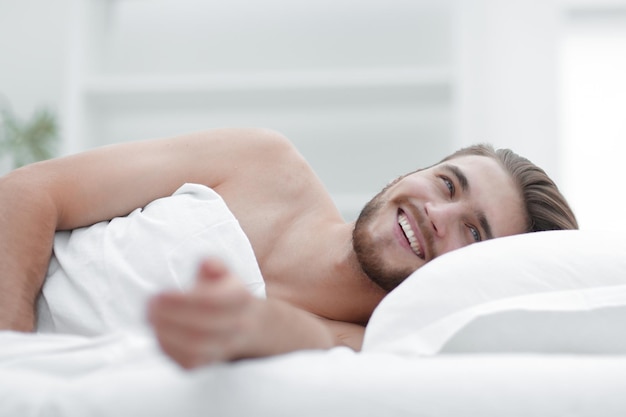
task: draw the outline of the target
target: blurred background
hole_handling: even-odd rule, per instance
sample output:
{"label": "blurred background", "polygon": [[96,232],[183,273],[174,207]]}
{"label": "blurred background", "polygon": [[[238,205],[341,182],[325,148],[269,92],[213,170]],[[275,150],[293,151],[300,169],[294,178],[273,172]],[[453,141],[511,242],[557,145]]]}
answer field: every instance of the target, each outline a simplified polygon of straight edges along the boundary
{"label": "blurred background", "polygon": [[89,0],[0,0],[0,173],[31,160],[68,154],[111,143],[152,138],[217,127],[261,126],[279,130],[291,139],[314,167],[348,220],[354,219],[364,202],[397,175],[434,163],[459,147],[482,141],[513,149],[544,168],[558,183],[576,211],[582,228],[626,229],[623,163],[626,131],[626,0]]}

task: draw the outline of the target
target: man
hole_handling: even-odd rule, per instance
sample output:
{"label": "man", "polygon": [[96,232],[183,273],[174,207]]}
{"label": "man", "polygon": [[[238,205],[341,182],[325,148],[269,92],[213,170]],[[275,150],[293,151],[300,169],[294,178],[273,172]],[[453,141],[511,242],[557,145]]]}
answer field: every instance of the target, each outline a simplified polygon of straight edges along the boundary
{"label": "man", "polygon": [[268,355],[304,348],[327,348],[342,344],[360,349],[364,327],[378,302],[413,271],[439,255],[474,242],[536,230],[577,228],[575,217],[552,181],[538,168],[509,151],[497,153],[481,147],[457,153],[435,166],[406,175],[392,183],[367,205],[355,225],[344,221],[315,173],[287,140],[276,132],[254,129],[222,129],[159,140],[122,144],[35,164],[7,175],[1,180],[0,245],[3,261],[0,270],[0,326],[29,332],[34,327],[34,306],[46,272],[55,231],[73,229],[124,215],[158,198],[170,195],[183,183],[199,183],[214,189],[225,201],[249,239],[266,284],[268,300],[254,299],[218,260],[206,260],[199,269],[196,286],[187,293],[164,293],[152,299],[148,315],[163,349],[185,368],[215,361]]}

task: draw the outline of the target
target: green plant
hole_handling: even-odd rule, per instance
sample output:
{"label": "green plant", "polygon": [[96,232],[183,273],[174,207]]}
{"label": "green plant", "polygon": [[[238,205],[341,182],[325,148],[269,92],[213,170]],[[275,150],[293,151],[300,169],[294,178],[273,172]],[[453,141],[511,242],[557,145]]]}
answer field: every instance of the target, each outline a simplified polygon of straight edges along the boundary
{"label": "green plant", "polygon": [[58,138],[58,125],[55,117],[49,110],[43,109],[37,110],[29,120],[23,121],[13,114],[11,110],[6,107],[0,110],[0,156],[4,157],[7,156],[11,161],[13,169],[30,163],[54,157]]}

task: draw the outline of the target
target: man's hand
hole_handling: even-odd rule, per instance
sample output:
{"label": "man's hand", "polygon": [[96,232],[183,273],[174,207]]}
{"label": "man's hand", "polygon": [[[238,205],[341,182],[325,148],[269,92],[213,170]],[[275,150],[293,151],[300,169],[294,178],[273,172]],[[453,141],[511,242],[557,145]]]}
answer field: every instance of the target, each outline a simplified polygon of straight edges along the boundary
{"label": "man's hand", "polygon": [[235,276],[231,276],[222,262],[215,260],[205,260],[200,266],[195,287],[188,292],[168,292],[158,295],[151,300],[148,310],[148,316],[163,351],[183,367],[189,369],[203,364],[238,359],[245,355],[246,349],[253,344],[256,333],[262,323],[258,322],[263,301],[254,297]]}
{"label": "man's hand", "polygon": [[158,341],[163,351],[184,368],[189,369],[211,363],[279,354],[304,349],[327,349],[341,345],[360,350],[364,331],[362,326],[322,319],[277,299],[259,299],[250,294],[239,279],[230,274],[222,263],[216,260],[208,260],[201,263],[196,284],[189,292],[168,292],[155,296],[148,305],[148,317],[153,327]]}

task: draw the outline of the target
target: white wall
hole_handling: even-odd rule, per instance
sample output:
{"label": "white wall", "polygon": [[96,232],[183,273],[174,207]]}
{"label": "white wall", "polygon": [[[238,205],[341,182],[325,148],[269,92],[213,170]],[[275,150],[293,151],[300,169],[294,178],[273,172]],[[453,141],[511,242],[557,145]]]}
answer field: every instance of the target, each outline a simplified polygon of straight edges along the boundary
{"label": "white wall", "polygon": [[[51,2],[40,0],[0,0],[0,108],[9,110],[21,120],[29,119],[37,109],[44,108],[56,112],[58,116],[62,117],[64,90],[64,81],[67,57],[67,38],[66,34],[68,1],[62,0]],[[11,158],[0,154],[0,175],[11,169]]]}
{"label": "white wall", "polygon": [[67,58],[67,33],[69,0],[0,0],[0,94],[9,100],[14,111],[23,117],[28,117],[36,108],[43,106],[58,110],[62,108],[64,89],[64,80]]}
{"label": "white wall", "polygon": [[558,181],[560,173],[558,155],[557,109],[556,105],[557,89],[556,79],[559,11],[554,0],[465,0],[459,2],[458,49],[458,69],[460,76],[458,93],[459,113],[455,129],[460,145],[481,141],[492,142],[498,146],[511,148],[541,166]]}
{"label": "white wall", "polygon": [[78,19],[70,45],[74,52],[66,126],[65,151],[70,153],[106,143],[142,139],[222,126],[266,126],[288,135],[319,174],[347,218],[354,218],[365,201],[396,176],[434,162],[454,149],[451,125],[453,102],[451,1],[431,0],[337,0],[290,2],[279,0],[198,1],[194,0],[108,1],[76,2]]}
{"label": "white wall", "polygon": [[626,219],[624,212],[626,197],[622,190],[626,177],[624,173],[624,158],[626,148],[626,1],[619,4],[608,5],[588,4],[572,9],[564,23],[564,34],[561,46],[559,72],[560,110],[563,186],[577,212],[581,228],[613,230],[622,234],[626,229]]}
{"label": "white wall", "polygon": [[[604,4],[623,9],[624,0],[447,0],[290,1],[284,0],[246,1],[150,0],[0,0],[0,93],[8,98],[17,114],[26,118],[39,106],[52,107],[61,117],[66,153],[112,141],[137,139],[220,125],[263,125],[285,131],[299,146],[338,198],[350,199],[348,190],[355,189],[358,197],[346,205],[359,206],[362,199],[397,174],[435,160],[458,146],[483,141],[493,142],[497,147],[510,147],[533,160],[564,185],[565,195],[574,194],[581,182],[574,177],[579,163],[566,136],[569,128],[563,124],[562,57],[563,18],[572,7],[602,9]],[[95,20],[78,21],[85,5],[97,6]],[[268,88],[282,72],[287,72],[287,80]],[[180,83],[180,74],[198,75]],[[601,99],[594,107],[601,114]],[[575,206],[585,198],[576,195]],[[354,207],[345,212],[354,215]]]}

